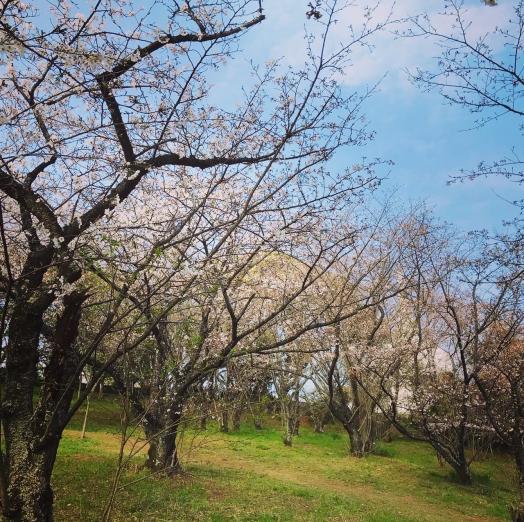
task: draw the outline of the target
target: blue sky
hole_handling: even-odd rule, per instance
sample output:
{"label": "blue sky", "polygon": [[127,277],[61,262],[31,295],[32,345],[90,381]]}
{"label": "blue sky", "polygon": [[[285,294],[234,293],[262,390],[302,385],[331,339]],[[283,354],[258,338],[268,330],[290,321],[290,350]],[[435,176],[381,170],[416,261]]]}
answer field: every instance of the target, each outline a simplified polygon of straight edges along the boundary
{"label": "blue sky", "polygon": [[[521,147],[522,138],[517,117],[507,117],[482,128],[473,130],[474,117],[462,108],[446,105],[438,94],[424,92],[410,84],[403,69],[418,66],[432,68],[438,51],[433,43],[422,39],[398,39],[386,32],[374,38],[375,48],[371,54],[367,50],[357,51],[352,68],[348,68],[344,80],[347,89],[359,89],[374,83],[387,73],[377,93],[368,102],[365,112],[377,134],[375,141],[363,150],[348,150],[338,155],[333,164],[337,168],[356,161],[363,155],[393,160],[395,164],[382,188],[387,194],[396,190],[396,198],[406,202],[426,202],[440,218],[451,222],[465,230],[484,228],[493,231],[500,228],[501,221],[515,216],[515,208],[506,201],[519,197],[519,188],[502,179],[485,179],[447,186],[448,176],[458,174],[461,168],[472,168],[482,160],[496,160],[510,154],[512,147]],[[303,45],[304,24],[312,24],[305,17],[307,0],[265,0],[266,21],[242,39],[243,55],[238,57],[235,66],[226,75],[225,84],[242,71],[241,63],[249,57],[258,61],[279,57],[292,64],[299,64],[303,58]],[[505,22],[511,14],[512,1],[500,0],[498,7],[488,7],[478,0],[466,0],[473,34],[480,35]],[[428,10],[440,24],[438,14],[444,3],[440,0],[402,0],[401,6],[395,8],[395,16],[400,17]],[[359,24],[359,9],[353,8],[340,17],[341,21],[336,27],[333,41],[343,40],[348,22]],[[391,4],[382,0],[378,16],[384,16]]]}
{"label": "blue sky", "polygon": [[[342,80],[346,90],[363,89],[383,78],[378,92],[367,102],[364,111],[377,138],[364,149],[349,149],[337,155],[332,164],[333,168],[342,168],[359,161],[362,156],[378,157],[395,162],[381,188],[386,195],[395,192],[397,200],[407,203],[425,201],[438,217],[451,222],[464,230],[485,228],[494,231],[501,228],[501,221],[511,219],[516,213],[515,207],[505,201],[520,198],[520,188],[502,179],[485,179],[448,186],[447,182],[450,176],[459,174],[461,168],[468,169],[475,167],[481,160],[490,161],[510,155],[513,146],[517,149],[522,145],[521,123],[515,116],[507,117],[482,128],[473,130],[474,117],[462,108],[446,105],[438,94],[423,92],[410,83],[404,69],[412,70],[417,66],[430,69],[434,66],[438,50],[432,42],[422,39],[396,38],[386,30],[368,41],[375,46],[373,52],[363,49],[356,52],[353,65],[347,69]],[[262,63],[270,59],[281,59],[284,64],[300,65],[304,60],[304,26],[314,27],[315,22],[306,18],[308,0],[262,0],[267,20],[250,30],[239,40],[242,51],[231,64],[220,68],[212,79],[221,100],[233,101],[250,72],[249,62]],[[499,6],[487,7],[482,0],[463,0],[468,8],[472,34],[478,36],[505,24],[512,14],[513,1],[499,0]],[[399,0],[393,9],[394,18],[410,17],[426,10],[445,31],[446,23],[438,14],[444,5],[444,0]],[[362,9],[357,5],[341,14],[332,36],[333,45],[347,38],[347,26],[351,23],[358,27],[362,20]],[[383,19],[390,10],[394,0],[380,0],[376,19]],[[355,4],[367,0],[354,0]]]}

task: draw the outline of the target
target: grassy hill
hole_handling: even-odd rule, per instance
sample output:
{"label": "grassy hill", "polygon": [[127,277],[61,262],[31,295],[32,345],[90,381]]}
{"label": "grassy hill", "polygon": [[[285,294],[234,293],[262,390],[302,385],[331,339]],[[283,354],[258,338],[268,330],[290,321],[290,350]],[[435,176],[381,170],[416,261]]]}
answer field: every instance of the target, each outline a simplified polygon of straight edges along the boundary
{"label": "grassy hill", "polygon": [[[412,522],[431,521],[494,521],[507,519],[507,508],[515,494],[514,475],[511,461],[507,456],[495,455],[473,466],[475,485],[467,487],[455,483],[448,467],[441,467],[429,446],[402,439],[380,444],[375,454],[363,459],[348,457],[345,435],[334,429],[318,435],[305,426],[291,448],[283,446],[280,433],[275,425],[258,432],[246,424],[238,433],[221,434],[212,426],[204,433],[185,431],[181,452],[186,473],[174,479],[152,477],[142,467],[145,449],[139,441],[135,447],[137,454],[130,459],[128,468],[121,478],[112,520],[119,521],[322,521]],[[73,421],[62,442],[53,479],[56,501],[55,514],[58,521],[99,521],[115,475],[120,444],[118,406],[111,398],[91,402],[86,439],[80,439],[81,413]]]}

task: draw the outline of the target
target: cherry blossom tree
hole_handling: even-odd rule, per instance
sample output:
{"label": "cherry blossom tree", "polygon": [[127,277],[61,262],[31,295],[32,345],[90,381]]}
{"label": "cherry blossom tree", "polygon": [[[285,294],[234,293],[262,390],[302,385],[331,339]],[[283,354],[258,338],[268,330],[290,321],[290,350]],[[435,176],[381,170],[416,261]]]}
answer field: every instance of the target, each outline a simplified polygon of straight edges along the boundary
{"label": "cherry blossom tree", "polygon": [[[348,435],[350,452],[353,456],[362,457],[373,449],[375,443],[386,431],[389,421],[384,421],[379,405],[383,399],[385,381],[371,369],[380,364],[388,350],[389,341],[384,321],[399,298],[413,286],[413,278],[416,272],[409,263],[411,246],[420,241],[424,234],[424,230],[412,225],[416,218],[412,215],[391,217],[386,212],[373,225],[374,230],[369,239],[377,241],[375,246],[360,252],[356,258],[360,267],[349,279],[359,283],[354,287],[358,296],[367,286],[369,293],[360,294],[367,301],[368,306],[338,322],[323,336],[324,353],[315,354],[311,378],[317,391],[322,396],[334,418],[341,423]],[[331,281],[331,290],[348,283],[335,277]],[[362,278],[364,266],[373,266],[373,270]]]}
{"label": "cherry blossom tree", "polygon": [[367,369],[379,378],[381,392],[379,396],[370,393],[383,413],[404,435],[429,442],[439,457],[453,468],[462,483],[471,483],[470,465],[482,449],[482,444],[492,432],[476,382],[483,367],[479,359],[480,347],[495,331],[499,322],[518,306],[518,300],[511,288],[512,279],[501,277],[507,269],[492,257],[484,241],[463,241],[459,244],[450,239],[445,229],[431,231],[428,223],[424,225],[427,233],[420,244],[413,250],[416,273],[415,284],[401,296],[385,322],[389,331],[389,340],[384,346],[378,347]]}
{"label": "cherry blossom tree", "polygon": [[[304,68],[283,70],[275,63],[253,69],[254,79],[234,109],[220,108],[208,77],[236,51],[239,36],[265,20],[259,0],[160,2],[145,4],[101,0],[91,5],[47,2],[48,17],[34,5],[15,0],[3,0],[0,5],[1,89],[0,198],[3,264],[1,269],[2,315],[2,374],[1,415],[5,451],[1,456],[0,493],[4,517],[13,520],[52,520],[52,492],[50,479],[62,430],[81,403],[112,364],[144,343],[161,321],[189,295],[201,267],[208,266],[232,235],[255,215],[267,217],[251,221],[251,238],[257,225],[284,211],[285,229],[291,235],[295,223],[307,224],[322,209],[335,209],[349,193],[367,187],[373,179],[372,165],[361,162],[336,176],[326,171],[323,164],[342,146],[364,144],[370,136],[358,114],[367,93],[344,95],[337,82],[353,47],[386,24],[367,21],[358,34],[355,28],[341,47],[327,43],[339,9],[335,1],[326,3],[318,20],[309,20],[317,37],[309,39],[309,52]],[[88,346],[78,347],[77,338],[85,308],[93,305],[91,271],[111,288],[105,317]],[[151,320],[145,307],[132,298],[159,260],[165,265],[151,287],[152,293],[166,281],[178,281],[177,294],[160,300],[164,309]],[[113,351],[97,367],[79,400],[71,402],[76,381],[106,335],[113,335]],[[242,314],[220,288],[234,332]],[[218,228],[221,232],[215,243],[206,242],[206,232]],[[126,266],[114,268],[116,258],[127,249]],[[166,247],[174,253],[166,270],[164,253]],[[152,295],[141,294],[141,300],[153,302]],[[230,210],[214,222],[227,204]],[[161,206],[165,213],[153,214]]]}
{"label": "cherry blossom tree", "polygon": [[[348,435],[350,454],[356,457],[362,457],[372,451],[376,442],[381,436],[385,430],[386,423],[381,422],[377,404],[380,399],[379,386],[372,382],[372,373],[367,374],[362,370],[366,365],[366,359],[375,354],[367,348],[373,343],[377,343],[376,337],[381,327],[384,316],[383,308],[379,306],[376,310],[370,310],[371,313],[363,314],[355,318],[358,322],[358,328],[354,320],[352,326],[349,321],[337,325],[335,332],[335,345],[334,356],[327,366],[323,375],[327,389],[327,393],[329,408],[333,416],[341,423]],[[371,399],[369,394],[364,390],[374,388],[376,392]],[[365,381],[365,389],[360,383]]]}
{"label": "cherry blossom tree", "polygon": [[475,352],[475,364],[478,369],[473,375],[482,399],[488,423],[505,446],[510,449],[514,456],[518,481],[518,501],[511,509],[512,519],[518,522],[524,520],[524,441],[522,404],[524,388],[524,357],[522,336],[524,316],[522,304],[521,242],[506,237],[496,242],[490,250],[491,257],[504,268],[493,272],[492,283],[501,288],[509,286],[511,298],[506,301],[506,305],[500,312],[493,327],[484,335]]}

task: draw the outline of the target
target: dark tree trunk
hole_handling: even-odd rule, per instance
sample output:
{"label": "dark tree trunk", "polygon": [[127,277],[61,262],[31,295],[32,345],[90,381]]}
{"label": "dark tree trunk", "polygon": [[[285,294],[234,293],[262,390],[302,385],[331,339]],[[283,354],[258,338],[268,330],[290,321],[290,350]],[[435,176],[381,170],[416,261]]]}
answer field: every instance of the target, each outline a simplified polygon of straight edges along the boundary
{"label": "dark tree trunk", "polygon": [[10,432],[10,443],[8,463],[9,468],[7,493],[8,505],[4,515],[6,520],[20,522],[51,522],[53,518],[53,494],[51,486],[51,477],[59,441],[35,452],[30,441],[28,445],[27,431],[19,431],[25,423],[20,423],[15,429]]}
{"label": "dark tree trunk", "polygon": [[347,407],[345,403],[332,402],[330,409],[333,415],[343,426],[348,435],[349,443],[349,452],[352,456],[359,457],[363,457],[366,453],[366,444],[358,428],[358,417],[357,412]]}
{"label": "dark tree trunk", "polygon": [[256,430],[262,430],[263,428],[262,423],[260,418],[256,416],[254,416],[253,420],[254,426]]}
{"label": "dark tree trunk", "polygon": [[467,463],[460,463],[456,468],[455,466],[455,471],[457,474],[458,479],[460,483],[466,485],[470,485],[472,482],[471,474],[468,466]]}
{"label": "dark tree trunk", "polygon": [[17,303],[13,310],[9,330],[9,341],[6,351],[6,386],[3,404],[3,422],[6,445],[6,458],[5,474],[7,498],[7,506],[3,506],[6,520],[52,520],[52,495],[49,481],[44,472],[43,464],[33,450],[34,434],[32,422],[33,408],[33,389],[36,383],[37,350],[42,324],[43,311],[24,303]]}
{"label": "dark tree trunk", "polygon": [[205,431],[207,428],[207,416],[205,415],[201,415],[200,418],[199,422],[199,426],[200,430]]}
{"label": "dark tree trunk", "polygon": [[349,450],[350,454],[356,457],[362,457],[368,452],[372,445],[373,440],[370,440],[370,434],[363,432],[365,417],[367,414],[361,401],[360,391],[360,387],[356,378],[352,375],[350,378],[351,394],[351,399],[347,394],[339,379],[338,371],[335,373],[337,358],[334,358],[332,363],[329,383],[330,395],[330,399],[328,405],[329,410],[335,419],[336,419],[342,424],[348,435],[349,441]]}
{"label": "dark tree trunk", "polygon": [[220,427],[220,431],[224,433],[228,433],[229,431],[229,413],[227,409],[225,409],[221,412],[219,420]]}
{"label": "dark tree trunk", "polygon": [[443,446],[437,441],[433,439],[430,442],[440,458],[446,462],[454,471],[460,484],[468,485],[472,483],[470,468],[466,457],[464,448],[459,447],[453,449],[453,451]]}
{"label": "dark tree trunk", "polygon": [[53,517],[53,495],[50,483],[52,464],[53,459],[41,454],[35,454],[26,446],[26,441],[15,436],[11,433],[11,443],[10,456],[8,460],[9,466],[7,496],[8,504],[4,519],[14,521],[25,521],[29,522],[52,521]]}
{"label": "dark tree trunk", "polygon": [[349,442],[349,450],[351,455],[355,457],[362,458],[365,454],[365,450],[363,441],[360,433],[358,429],[354,426],[352,422],[347,422],[343,424],[345,429],[348,434]]}
{"label": "dark tree trunk", "polygon": [[148,457],[145,465],[153,472],[171,476],[181,472],[181,467],[178,455],[177,438],[180,419],[180,414],[169,418],[169,425],[163,425],[158,422],[148,422],[145,431],[149,442]]}
{"label": "dark tree trunk", "polygon": [[181,469],[180,463],[177,450],[177,436],[176,432],[171,432],[164,435],[158,435],[150,440],[147,460],[146,465],[150,470],[156,473],[161,473],[167,475],[173,475],[178,473]]}
{"label": "dark tree trunk", "polygon": [[471,474],[465,451],[466,445],[466,429],[465,425],[461,425],[458,430],[456,445],[452,450],[449,455],[445,452],[443,453],[443,457],[453,468],[460,483],[468,486],[472,481]]}
{"label": "dark tree trunk", "polygon": [[519,494],[518,503],[511,508],[511,513],[513,522],[524,522],[524,456],[521,451],[517,451],[515,457],[518,474],[518,492]]}
{"label": "dark tree trunk", "polygon": [[350,450],[352,455],[359,458],[364,456],[367,452],[367,442],[362,430],[364,426],[364,422],[363,415],[365,415],[361,401],[360,388],[355,377],[352,375],[350,378],[350,382],[352,393],[352,398],[354,405],[352,414],[349,423]]}
{"label": "dark tree trunk", "polygon": [[43,325],[42,316],[52,300],[48,294],[27,302],[25,298],[14,305],[9,328],[9,340],[6,351],[5,394],[3,404],[3,422],[6,445],[5,456],[6,504],[4,508],[4,519],[14,521],[51,521],[53,517],[53,495],[51,485],[51,476],[61,435],[66,423],[75,383],[75,359],[72,352],[72,346],[77,337],[81,306],[86,297],[83,293],[74,292],[64,298],[64,309],[56,324],[54,337],[49,340],[49,360],[45,371],[40,400],[36,410],[33,404],[33,394],[36,384],[38,357],[38,345]]}
{"label": "dark tree trunk", "polygon": [[459,456],[457,464],[455,470],[458,476],[460,483],[467,485],[471,484],[472,482],[471,474],[468,462],[465,454],[465,450],[462,445],[459,449]]}
{"label": "dark tree trunk", "polygon": [[466,450],[468,431],[466,427],[468,418],[467,398],[469,393],[469,385],[465,382],[463,386],[462,402],[461,407],[461,420],[458,431],[457,442],[457,465],[455,469],[460,483],[467,485],[471,484],[472,480],[468,462],[466,455]]}
{"label": "dark tree trunk", "polygon": [[242,412],[241,408],[235,408],[233,412],[232,426],[234,431],[239,431],[241,426],[241,416]]}
{"label": "dark tree trunk", "polygon": [[[511,515],[513,522],[524,522],[524,450],[522,432],[520,419],[515,418],[514,427],[512,434],[512,440],[507,441],[511,443],[514,454],[518,478],[518,501],[516,505],[511,506]],[[515,408],[516,412],[520,412],[519,407]]]}

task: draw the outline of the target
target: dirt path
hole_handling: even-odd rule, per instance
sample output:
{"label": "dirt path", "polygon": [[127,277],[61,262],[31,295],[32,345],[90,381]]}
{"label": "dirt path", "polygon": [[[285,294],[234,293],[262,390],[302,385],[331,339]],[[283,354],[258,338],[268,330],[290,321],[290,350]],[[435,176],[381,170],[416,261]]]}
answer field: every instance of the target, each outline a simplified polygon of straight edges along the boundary
{"label": "dirt path", "polygon": [[[364,504],[376,504],[379,497],[383,506],[395,506],[400,515],[412,517],[415,512],[420,514],[420,521],[427,520],[429,516],[431,521],[448,522],[500,522],[499,518],[466,515],[458,510],[448,507],[444,510],[440,507],[412,495],[400,495],[381,490],[379,493],[374,487],[360,484],[348,484],[340,480],[326,478],[312,470],[299,470],[290,468],[282,469],[267,466],[259,461],[255,462],[250,459],[241,458],[233,454],[227,454],[209,458],[211,456],[206,454],[207,458],[197,462],[208,465],[266,476],[286,483],[344,496],[356,498]],[[354,520],[361,520],[357,516]],[[404,506],[410,508],[405,510]]]}

